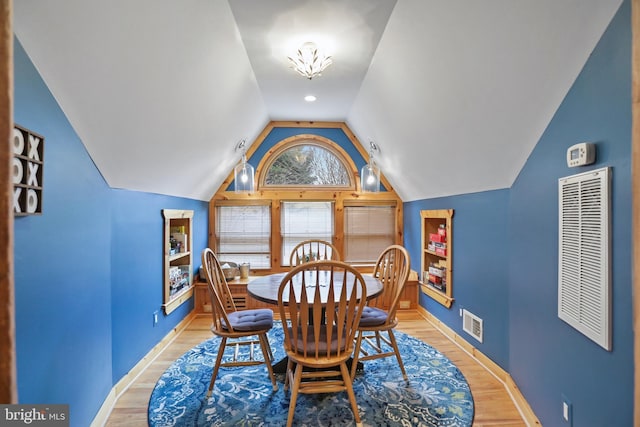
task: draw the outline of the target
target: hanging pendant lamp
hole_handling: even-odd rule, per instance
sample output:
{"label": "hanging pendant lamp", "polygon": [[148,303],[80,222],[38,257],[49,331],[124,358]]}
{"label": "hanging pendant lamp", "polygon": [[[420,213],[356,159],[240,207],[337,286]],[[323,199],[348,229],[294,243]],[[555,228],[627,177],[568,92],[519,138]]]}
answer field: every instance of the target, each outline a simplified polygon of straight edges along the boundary
{"label": "hanging pendant lamp", "polygon": [[374,157],[374,151],[378,151],[377,145],[372,141],[370,141],[369,162],[361,168],[361,192],[380,192],[380,170],[375,162]]}
{"label": "hanging pendant lamp", "polygon": [[246,140],[242,139],[237,145],[236,150],[242,150],[242,156],[241,161],[234,169],[234,175],[235,193],[249,193],[254,192],[255,188],[254,175],[254,169],[251,164],[247,163],[246,154],[246,147],[245,149]]}

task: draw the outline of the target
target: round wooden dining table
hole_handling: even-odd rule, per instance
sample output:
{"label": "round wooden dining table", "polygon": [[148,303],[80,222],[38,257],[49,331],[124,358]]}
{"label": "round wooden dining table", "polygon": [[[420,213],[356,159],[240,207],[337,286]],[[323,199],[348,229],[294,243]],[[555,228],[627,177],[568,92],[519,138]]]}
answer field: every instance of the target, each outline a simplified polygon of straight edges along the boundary
{"label": "round wooden dining table", "polygon": [[[247,290],[248,294],[257,300],[270,304],[278,305],[278,293],[281,282],[287,273],[275,273],[268,275],[254,277],[247,285]],[[367,274],[362,274],[365,283],[366,293],[366,300],[372,299],[382,293],[383,285],[379,279]],[[333,278],[336,283],[336,287],[341,286],[341,277],[337,275]],[[283,302],[288,305],[288,294],[283,294]],[[311,298],[312,294],[310,291],[309,295]],[[311,280],[306,282],[313,283]],[[297,276],[293,278],[296,280]]]}
{"label": "round wooden dining table", "polygon": [[[278,295],[280,284],[287,273],[276,273],[274,274],[254,277],[247,285],[247,291],[250,296],[258,300],[269,304],[278,305]],[[363,275],[366,291],[366,300],[372,299],[382,293],[383,285],[380,280],[370,275]],[[285,373],[287,365],[287,357],[279,361],[272,366],[274,372],[279,373]],[[338,274],[334,279],[335,286],[341,286],[341,283],[336,283],[342,279]],[[288,305],[288,293],[283,296],[283,302]],[[359,361],[357,371],[363,371],[363,364]],[[350,371],[351,363],[352,359],[347,360],[347,366]],[[311,299],[313,292],[307,293]],[[312,280],[306,283],[314,283]],[[319,285],[322,287],[322,280]]]}

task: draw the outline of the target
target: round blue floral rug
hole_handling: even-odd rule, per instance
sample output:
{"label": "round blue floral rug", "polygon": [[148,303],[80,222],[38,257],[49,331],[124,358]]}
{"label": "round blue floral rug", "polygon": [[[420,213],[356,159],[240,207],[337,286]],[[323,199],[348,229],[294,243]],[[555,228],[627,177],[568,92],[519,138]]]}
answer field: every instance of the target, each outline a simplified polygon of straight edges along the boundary
{"label": "round blue floral rug", "polygon": [[[149,427],[178,426],[282,426],[286,424],[290,393],[283,388],[284,374],[277,375],[279,389],[274,392],[264,365],[235,368],[221,368],[211,399],[205,398],[220,339],[214,337],[194,347],[174,362],[159,379],[150,397],[148,413]],[[469,386],[461,372],[449,359],[427,344],[396,330],[396,336],[409,379],[408,385],[403,379],[395,357],[390,357],[364,362],[364,373],[357,373],[353,387],[364,426],[472,426],[474,405]],[[295,426],[350,426],[355,424],[346,393],[299,395],[294,418]],[[277,322],[269,333],[269,339],[276,362],[285,357],[281,324]],[[256,357],[262,357],[257,345]]]}

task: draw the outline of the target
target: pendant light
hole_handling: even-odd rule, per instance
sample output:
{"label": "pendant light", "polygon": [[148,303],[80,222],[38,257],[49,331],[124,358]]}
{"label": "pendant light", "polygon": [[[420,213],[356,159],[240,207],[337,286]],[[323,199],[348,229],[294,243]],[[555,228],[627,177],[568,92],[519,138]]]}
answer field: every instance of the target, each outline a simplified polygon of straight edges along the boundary
{"label": "pendant light", "polygon": [[242,150],[242,156],[241,163],[235,166],[234,171],[235,192],[238,193],[248,192],[249,193],[254,192],[255,185],[254,182],[254,167],[247,162],[246,157],[246,140],[242,139],[238,144],[235,151]]}
{"label": "pendant light", "polygon": [[380,151],[377,146],[373,141],[370,141],[369,162],[361,168],[361,192],[380,192],[380,170],[374,159],[374,152]]}

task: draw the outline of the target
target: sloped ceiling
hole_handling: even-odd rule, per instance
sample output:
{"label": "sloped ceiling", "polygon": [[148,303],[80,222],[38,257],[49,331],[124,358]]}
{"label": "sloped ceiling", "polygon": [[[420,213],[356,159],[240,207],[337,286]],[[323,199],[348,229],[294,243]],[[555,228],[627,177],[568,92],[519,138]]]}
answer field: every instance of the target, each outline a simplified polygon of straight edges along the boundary
{"label": "sloped ceiling", "polygon": [[[321,121],[345,121],[366,147],[371,139],[381,148],[376,158],[384,174],[405,201],[510,187],[622,0],[485,0],[481,1],[397,0],[139,0],[65,1],[23,0],[14,2],[14,31],[110,186],[208,201],[241,156],[234,148],[242,137],[252,142],[270,120]],[[333,55],[334,63],[319,77],[308,81],[288,68],[286,55],[310,38]],[[301,99],[306,93],[318,96],[312,105]],[[557,141],[567,147],[579,141]]]}

